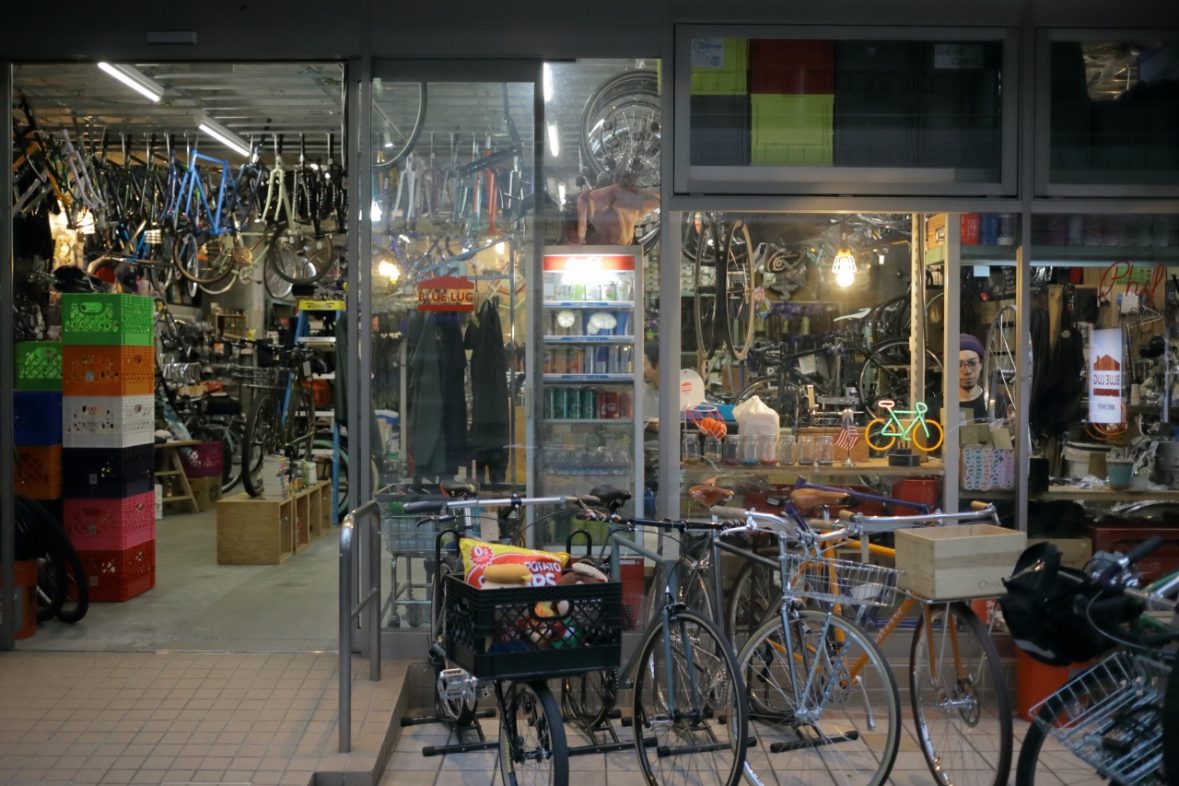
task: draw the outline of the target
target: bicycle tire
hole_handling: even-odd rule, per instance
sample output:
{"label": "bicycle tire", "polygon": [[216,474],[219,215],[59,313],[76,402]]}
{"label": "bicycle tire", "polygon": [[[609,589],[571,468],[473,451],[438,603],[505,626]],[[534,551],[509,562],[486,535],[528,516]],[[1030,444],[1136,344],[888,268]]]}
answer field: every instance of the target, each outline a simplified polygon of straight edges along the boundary
{"label": "bicycle tire", "polygon": [[887,451],[895,445],[896,441],[896,436],[889,436],[887,442],[879,442],[875,441],[882,435],[883,428],[887,425],[888,421],[880,416],[869,421],[865,428],[865,443],[873,450],[882,453]]}
{"label": "bicycle tire", "polygon": [[[233,272],[232,239],[227,235],[217,235],[206,239],[203,243],[198,241],[197,235],[191,231],[178,231],[177,241],[173,246],[173,263],[179,273],[193,285],[215,285]],[[226,250],[224,244],[226,239],[230,239],[230,249]],[[202,259],[202,248],[204,255]]]}
{"label": "bicycle tire", "polygon": [[477,695],[455,701],[447,699],[440,695],[439,675],[447,666],[445,655],[441,650],[441,642],[443,634],[444,610],[443,596],[446,576],[453,574],[463,575],[462,558],[455,554],[443,556],[438,565],[431,594],[431,629],[433,633],[433,645],[430,652],[430,661],[434,668],[435,682],[435,694],[434,699],[437,714],[448,721],[453,727],[458,728],[471,725],[476,720],[478,705]]}
{"label": "bicycle tire", "polygon": [[[672,608],[669,612],[669,628],[666,639],[660,621],[648,627],[635,674],[633,698],[634,737],[641,770],[649,783],[658,786],[677,782],[681,771],[717,773],[719,784],[734,786],[742,779],[747,747],[749,718],[744,686],[731,648],[713,623],[697,614]],[[680,681],[671,688],[675,696],[676,713],[668,713],[668,686],[662,681],[669,666],[673,675],[690,670],[693,679]],[[664,650],[672,652],[672,664],[663,663]],[[680,688],[694,690],[685,697]]]}
{"label": "bicycle tire", "polygon": [[585,730],[597,730],[603,725],[615,708],[618,697],[618,675],[616,670],[600,670],[580,673],[563,678],[561,688],[562,704],[571,720],[578,721]]}
{"label": "bicycle tire", "polygon": [[[405,132],[391,119],[387,117],[388,122],[382,132],[390,132],[389,147],[382,148],[386,157],[384,161],[372,164],[375,170],[389,169],[398,163],[413,150],[423,129],[428,102],[428,87],[425,81],[417,82],[392,82],[388,84],[411,84],[417,87],[417,103],[416,110],[410,108],[409,113],[414,117],[409,131]],[[413,104],[413,97],[407,97],[406,104]]]}
{"label": "bicycle tire", "polygon": [[684,232],[684,248],[691,247],[694,251],[691,261],[693,268],[693,317],[695,332],[697,357],[701,375],[707,378],[703,368],[708,358],[716,348],[715,339],[717,288],[716,274],[714,273],[713,292],[710,299],[705,298],[704,267],[710,267],[718,271],[715,234],[711,217],[706,213],[699,212],[689,215]]}
{"label": "bicycle tire", "polygon": [[761,563],[747,562],[739,571],[731,589],[725,615],[725,631],[735,646],[741,645],[766,623],[768,615],[778,608],[782,591],[778,580],[779,572]]}
{"label": "bicycle tire", "polygon": [[[789,781],[811,784],[828,782],[842,786],[880,786],[888,779],[900,745],[901,727],[898,691],[891,668],[872,640],[853,623],[832,613],[814,610],[797,610],[789,621],[788,634],[780,617],[770,620],[747,641],[737,659],[742,674],[749,674],[750,732],[768,751],[766,766],[789,776]],[[821,693],[821,708],[802,707],[806,714],[800,719],[795,683]],[[864,659],[864,666],[854,680],[849,681],[845,665]],[[807,652],[812,656],[814,666],[807,666]],[[795,652],[794,658],[780,656],[785,652]],[[859,719],[864,725],[847,729]],[[776,673],[783,670],[788,673],[780,680]],[[801,665],[784,668],[787,661]],[[875,678],[866,673],[869,665]],[[785,642],[791,636],[790,650]]]}
{"label": "bicycle tire", "polygon": [[243,435],[241,481],[245,490],[250,497],[259,497],[263,492],[262,467],[266,456],[276,448],[275,441],[278,434],[276,392],[272,390],[261,390],[257,395],[251,405]]}
{"label": "bicycle tire", "polygon": [[[542,681],[513,682],[507,689],[504,701],[504,711],[501,716],[499,745],[501,772],[505,786],[568,786],[569,770],[569,756],[564,726],[558,704],[547,685]],[[529,771],[526,775],[516,772],[525,768]]]}
{"label": "bicycle tire", "polygon": [[[902,402],[909,400],[910,362],[908,339],[895,339],[875,343],[870,347],[860,372],[858,390],[866,411],[874,418],[883,417],[875,405],[878,400],[889,398]],[[942,372],[942,360],[931,350],[926,347],[926,390],[940,391]]]}
{"label": "bicycle tire", "polygon": [[915,424],[911,433],[911,442],[916,449],[925,453],[933,452],[940,448],[944,440],[944,429],[936,420],[925,419],[923,424]]}
{"label": "bicycle tire", "polygon": [[660,180],[661,127],[661,112],[657,74],[652,70],[635,70],[616,75],[599,86],[586,102],[581,119],[581,148],[582,158],[599,181],[603,176],[614,183],[622,172],[630,172],[639,188],[658,187]]}
{"label": "bicycle tire", "polygon": [[[317,254],[307,255],[305,247],[297,250],[294,244],[285,240],[281,240],[276,236],[267,250],[266,263],[273,266],[272,270],[277,276],[294,285],[311,285],[322,279],[331,266],[331,242],[327,241],[328,255]],[[321,240],[313,242],[325,242]]]}
{"label": "bicycle tire", "polygon": [[754,296],[757,288],[756,273],[753,262],[753,246],[748,227],[743,220],[734,222],[725,241],[724,316],[724,340],[734,358],[739,362],[747,358],[755,330],[756,310]]}
{"label": "bicycle tire", "polygon": [[38,568],[38,575],[35,587],[36,617],[38,623],[43,623],[55,617],[64,605],[66,596],[65,560],[50,551],[46,536],[41,525],[41,519],[29,507],[25,498],[15,497],[14,501],[15,513],[15,560],[36,560]]}
{"label": "bicycle tire", "polygon": [[[336,500],[335,511],[338,520],[348,513],[348,507],[349,461],[347,447],[342,441],[338,452],[339,464],[338,477],[339,481]],[[332,449],[333,445],[330,439],[316,438],[313,443],[313,449]],[[380,487],[375,481],[377,476],[374,474],[374,487]]]}
{"label": "bicycle tire", "polygon": [[[909,678],[911,702],[917,739],[935,782],[944,786],[1006,786],[1012,759],[1012,711],[1003,666],[992,638],[978,616],[966,604],[957,603],[930,609],[930,619],[935,627],[940,612],[943,635],[935,628],[932,638],[925,635],[925,614],[919,615],[910,646]],[[952,657],[943,649],[935,668],[919,668],[923,658],[929,660],[930,640],[945,642],[948,635],[957,635]],[[999,752],[978,750],[971,738],[985,735],[989,741],[993,724],[999,728]],[[945,679],[945,673],[955,669],[977,647],[977,675],[954,673],[950,682]],[[947,727],[943,738],[935,729],[943,723]],[[946,618],[954,618],[954,628],[946,629]],[[922,701],[928,692],[932,701]],[[986,727],[979,727],[984,720],[989,721]]]}
{"label": "bicycle tire", "polygon": [[89,608],[89,584],[83,563],[65,531],[58,522],[45,508],[35,501],[17,497],[14,502],[27,518],[34,520],[43,543],[62,572],[62,599],[52,616],[68,624],[74,624],[85,617]]}

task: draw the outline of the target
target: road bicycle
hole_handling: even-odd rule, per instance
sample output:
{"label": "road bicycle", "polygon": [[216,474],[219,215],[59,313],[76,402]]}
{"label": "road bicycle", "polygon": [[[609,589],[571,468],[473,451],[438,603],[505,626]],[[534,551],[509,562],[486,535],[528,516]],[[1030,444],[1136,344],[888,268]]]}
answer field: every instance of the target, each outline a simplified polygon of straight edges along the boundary
{"label": "road bicycle", "polygon": [[925,417],[929,406],[924,402],[916,402],[912,410],[897,409],[893,400],[885,399],[877,401],[877,406],[886,413],[888,417],[876,417],[865,426],[865,440],[872,449],[879,452],[886,452],[894,446],[898,440],[908,443],[921,452],[930,453],[941,447],[944,437],[942,426],[935,420]]}
{"label": "road bicycle", "polygon": [[[1012,752],[1011,712],[1004,669],[988,630],[966,602],[926,600],[907,593],[896,593],[901,597],[885,618],[878,615],[891,604],[832,604],[831,609],[863,629],[880,648],[917,613],[910,646],[909,689],[917,739],[935,781],[941,784],[976,783],[989,786],[1002,786],[1007,782]],[[968,512],[939,513],[922,504],[841,487],[821,486],[802,481],[790,492],[782,518],[797,528],[819,532],[840,526],[839,537],[828,537],[812,556],[793,557],[790,584],[834,597],[841,591],[836,582],[844,568],[829,561],[853,559],[857,553],[862,564],[873,558],[889,563],[895,561],[895,549],[870,541],[870,536],[886,535],[901,528],[986,521],[998,523],[994,507],[976,502]],[[773,546],[741,569],[730,591],[726,619],[733,639],[740,643],[772,613],[782,594],[781,574],[763,561],[778,556]],[[866,516],[844,506],[860,503],[888,504],[892,509],[916,510],[912,515]],[[835,521],[803,517],[819,513],[821,505],[842,506]],[[853,671],[863,665],[862,659],[853,664]]]}
{"label": "road bicycle", "polygon": [[[593,497],[520,497],[477,499],[475,484],[447,483],[442,487],[453,499],[412,501],[404,505],[404,514],[425,516],[418,524],[435,526],[435,567],[431,596],[431,637],[427,657],[435,673],[436,720],[447,722],[460,733],[476,721],[478,697],[490,682],[499,708],[500,730],[498,743],[486,743],[478,726],[479,742],[424,748],[425,755],[482,749],[498,745],[501,771],[505,785],[527,781],[552,786],[568,786],[568,751],[562,715],[546,679],[617,663],[620,651],[619,610],[621,596],[618,584],[483,590],[467,585],[457,544],[477,525],[470,514],[477,509],[506,509],[517,514],[529,506],[551,505],[584,509]],[[533,613],[536,603],[566,604],[559,617],[541,621]],[[571,641],[569,646],[552,646],[557,641]]]}
{"label": "road bicycle", "polygon": [[[1131,568],[1163,543],[1156,535],[1126,553],[1097,553],[1083,571],[1054,570],[1053,559],[1045,553],[1032,560],[1030,548],[1006,583],[1010,594],[1032,602],[1036,611],[1026,622],[1036,626],[1036,615],[1047,613],[1057,617],[1055,626],[1041,625],[1030,634],[1014,624],[1017,618],[1007,615],[1016,643],[1023,649],[1044,655],[1035,645],[1066,648],[1067,642],[1045,640],[1062,630],[1060,616],[1065,614],[1074,627],[1093,630],[1105,640],[1103,649],[1118,645],[1117,651],[1076,674],[1065,685],[1030,709],[1034,718],[1023,740],[1016,771],[1016,786],[1034,786],[1066,778],[1072,784],[1116,783],[1125,786],[1174,783],[1179,767],[1179,681],[1173,679],[1174,643],[1179,637],[1174,621],[1179,573],[1173,573],[1143,588]],[[1166,621],[1144,612],[1163,611]],[[1067,660],[1075,654],[1066,649],[1060,654]],[[1075,642],[1078,631],[1069,632]]]}
{"label": "road bicycle", "polygon": [[[639,543],[632,535],[644,531],[681,535],[724,530],[706,522],[675,522],[626,519],[616,514],[590,510],[580,514],[592,521],[608,522],[609,570],[613,581],[620,581],[623,550],[655,562],[657,579],[650,592],[654,603],[652,619],[640,636],[640,644],[626,664],[616,671],[592,671],[566,678],[561,689],[564,703],[574,719],[592,733],[599,730],[604,719],[612,712],[621,690],[632,690],[631,718],[640,768],[650,784],[669,784],[686,780],[735,786],[746,771],[746,751],[749,745],[749,713],[744,684],[730,645],[708,614],[692,611],[678,587],[677,558],[670,558]],[[610,487],[596,487],[591,494],[610,510],[618,510],[630,494]]]}

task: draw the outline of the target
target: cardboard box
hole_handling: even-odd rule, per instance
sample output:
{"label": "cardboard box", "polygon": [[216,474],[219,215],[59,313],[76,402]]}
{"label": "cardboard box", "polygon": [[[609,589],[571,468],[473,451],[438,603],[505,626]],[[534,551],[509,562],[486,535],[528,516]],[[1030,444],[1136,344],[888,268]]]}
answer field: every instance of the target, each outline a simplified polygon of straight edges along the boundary
{"label": "cardboard box", "polygon": [[963,525],[899,530],[895,533],[896,567],[902,571],[897,586],[921,597],[938,600],[997,596],[1005,592],[1001,579],[1009,576],[1019,556],[1027,545],[1027,534],[988,524]]}
{"label": "cardboard box", "polygon": [[1029,546],[1042,542],[1049,542],[1056,546],[1061,554],[1061,564],[1066,567],[1082,570],[1092,556],[1092,541],[1088,538],[1062,538],[1040,539],[1028,539]]}
{"label": "cardboard box", "polygon": [[215,477],[189,478],[189,483],[197,503],[198,510],[202,513],[213,508],[221,498],[222,477]]}

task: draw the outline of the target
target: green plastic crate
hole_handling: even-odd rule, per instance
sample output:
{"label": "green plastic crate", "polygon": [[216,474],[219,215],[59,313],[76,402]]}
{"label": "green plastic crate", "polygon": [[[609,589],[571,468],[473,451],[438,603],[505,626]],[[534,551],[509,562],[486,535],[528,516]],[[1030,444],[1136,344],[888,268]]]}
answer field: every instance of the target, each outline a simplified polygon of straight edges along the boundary
{"label": "green plastic crate", "polygon": [[18,342],[15,346],[15,389],[25,391],[57,391],[62,389],[62,358],[61,343],[53,341]]}
{"label": "green plastic crate", "polygon": [[834,97],[830,95],[780,95],[759,94],[751,96],[751,140],[750,161],[751,165],[776,165],[813,166],[831,165],[833,161],[833,117]]}
{"label": "green plastic crate", "polygon": [[691,95],[740,95],[747,93],[748,75],[748,60],[749,40],[744,38],[701,37],[692,39]]}
{"label": "green plastic crate", "polygon": [[154,301],[150,297],[122,294],[69,293],[62,295],[62,342],[67,345],[130,346],[151,346],[154,342],[153,316],[154,312]]}

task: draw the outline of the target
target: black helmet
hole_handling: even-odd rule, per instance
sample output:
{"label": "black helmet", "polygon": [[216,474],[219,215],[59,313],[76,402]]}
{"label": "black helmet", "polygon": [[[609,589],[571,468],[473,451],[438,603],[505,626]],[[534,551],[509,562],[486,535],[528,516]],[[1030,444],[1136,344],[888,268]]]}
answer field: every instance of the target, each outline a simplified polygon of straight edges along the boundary
{"label": "black helmet", "polygon": [[1028,547],[1019,558],[1011,577],[1003,580],[1008,593],[999,599],[1006,624],[1017,646],[1032,658],[1051,666],[1063,666],[1092,659],[1110,648],[1110,642],[1086,619],[1085,608],[1093,592],[1083,589],[1083,573],[1060,566],[1060,551],[1052,543],[1042,542]]}

